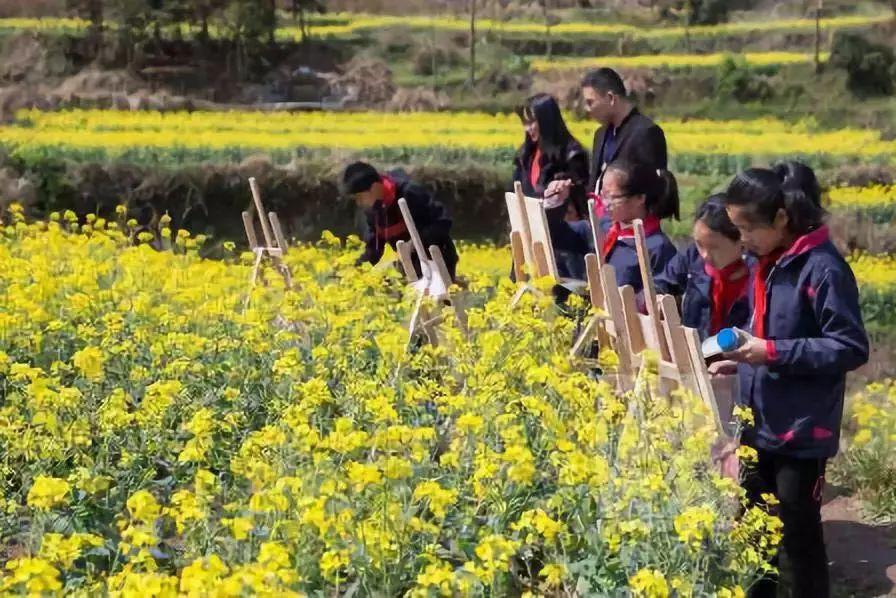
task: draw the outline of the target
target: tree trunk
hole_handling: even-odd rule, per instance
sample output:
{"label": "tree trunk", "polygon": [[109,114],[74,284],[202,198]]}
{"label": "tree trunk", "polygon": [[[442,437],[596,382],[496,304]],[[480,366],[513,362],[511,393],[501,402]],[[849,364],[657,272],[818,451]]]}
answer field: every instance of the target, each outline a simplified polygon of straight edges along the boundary
{"label": "tree trunk", "polygon": [[476,77],[476,57],[475,53],[476,39],[476,29],[475,25],[476,21],[476,0],[470,0],[470,62],[469,67],[470,71],[469,76],[469,83],[471,88],[475,85]]}
{"label": "tree trunk", "polygon": [[815,13],[815,54],[814,58],[815,64],[815,73],[820,75],[821,69],[820,55],[821,37],[821,31],[820,22],[823,0],[818,0],[817,3]]}
{"label": "tree trunk", "polygon": [[269,42],[272,46],[276,41],[277,17],[277,5],[276,0],[269,0],[269,12],[270,19],[268,24],[269,26],[268,34]]}
{"label": "tree trunk", "polygon": [[[298,15],[301,40],[302,44],[306,42],[308,36],[306,23],[305,18],[304,8],[300,6],[298,8]],[[294,8],[296,5],[294,3]]]}
{"label": "tree trunk", "polygon": [[103,33],[104,21],[103,4],[102,0],[89,0],[88,7],[88,15],[90,23],[90,31],[89,36],[91,48],[95,57],[99,56],[103,43]]}
{"label": "tree trunk", "polygon": [[549,0],[542,0],[543,13],[545,24],[546,57],[549,61],[552,57],[552,43],[550,31],[551,26],[550,22],[549,7]]}

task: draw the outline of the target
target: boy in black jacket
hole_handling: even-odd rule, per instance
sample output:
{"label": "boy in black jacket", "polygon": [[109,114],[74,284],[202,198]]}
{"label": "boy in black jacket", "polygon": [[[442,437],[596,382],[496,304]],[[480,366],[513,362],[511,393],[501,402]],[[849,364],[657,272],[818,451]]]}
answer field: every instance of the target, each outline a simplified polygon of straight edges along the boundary
{"label": "boy in black jacket", "polygon": [[[345,193],[350,194],[358,206],[364,209],[367,222],[365,237],[366,248],[357,263],[368,262],[375,265],[381,260],[387,242],[394,250],[399,240],[410,241],[410,236],[398,205],[398,199],[405,199],[424,246],[427,250],[432,244],[439,247],[452,280],[454,280],[458,255],[450,235],[451,221],[444,206],[433,199],[424,187],[411,181],[402,170],[394,170],[382,175],[368,163],[356,162],[347,166],[342,175],[342,187]],[[415,255],[414,263],[418,276],[421,272]]]}

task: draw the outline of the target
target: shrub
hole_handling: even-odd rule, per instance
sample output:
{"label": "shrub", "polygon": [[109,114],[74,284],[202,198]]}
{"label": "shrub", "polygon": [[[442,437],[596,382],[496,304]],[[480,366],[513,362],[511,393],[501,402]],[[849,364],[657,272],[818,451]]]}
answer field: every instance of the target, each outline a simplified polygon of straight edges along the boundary
{"label": "shrub", "polygon": [[892,95],[896,86],[896,55],[891,47],[875,43],[856,33],[838,32],[834,38],[830,61],[833,66],[846,70],[848,76],[847,85],[852,92],[859,96]]}

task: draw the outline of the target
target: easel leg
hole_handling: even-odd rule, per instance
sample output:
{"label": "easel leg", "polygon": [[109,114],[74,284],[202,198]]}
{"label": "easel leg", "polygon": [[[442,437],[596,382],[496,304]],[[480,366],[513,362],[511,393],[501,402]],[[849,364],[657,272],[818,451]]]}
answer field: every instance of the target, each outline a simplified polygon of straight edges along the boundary
{"label": "easel leg", "polygon": [[513,296],[510,303],[510,307],[513,308],[517,305],[522,298],[525,293],[530,290],[529,284],[521,284]]}
{"label": "easel leg", "polygon": [[250,286],[253,287],[256,285],[263,255],[263,251],[256,251],[256,254],[250,279]]}
{"label": "easel leg", "polygon": [[598,324],[598,316],[592,316],[576,340],[570,352],[570,356],[573,357],[580,355],[584,345],[594,337],[595,328]]}
{"label": "easel leg", "polygon": [[408,327],[410,340],[412,340],[416,331],[419,322],[421,317],[422,304],[424,298],[423,294],[418,294],[412,312]]}

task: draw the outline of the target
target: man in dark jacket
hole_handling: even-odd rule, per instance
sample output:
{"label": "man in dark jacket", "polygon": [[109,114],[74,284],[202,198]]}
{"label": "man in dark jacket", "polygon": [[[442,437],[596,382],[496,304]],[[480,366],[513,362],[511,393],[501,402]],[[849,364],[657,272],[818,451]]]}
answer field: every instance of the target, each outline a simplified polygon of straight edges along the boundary
{"label": "man in dark jacket", "polygon": [[[642,114],[628,98],[623,81],[617,72],[609,68],[599,68],[586,74],[582,82],[583,101],[588,114],[602,125],[595,134],[592,151],[588,192],[599,193],[605,168],[615,160],[624,160],[628,162],[645,164],[655,169],[666,170],[668,164],[666,140],[663,130],[648,117]],[[572,181],[555,181],[548,186],[545,196],[557,191],[564,199]]]}
{"label": "man in dark jacket", "polygon": [[618,159],[645,164],[655,169],[667,170],[667,148],[664,131],[648,117],[640,113],[627,96],[623,81],[617,72],[609,68],[602,68],[587,73],[582,82],[583,101],[588,114],[603,125],[595,132],[590,172],[589,191],[599,192],[600,188],[600,178],[606,166]]}
{"label": "man in dark jacket", "polygon": [[[394,250],[399,240],[410,241],[410,236],[398,204],[398,199],[405,199],[424,246],[427,250],[432,245],[438,246],[443,256],[450,275],[454,281],[458,255],[450,235],[451,221],[444,206],[431,198],[430,194],[422,186],[411,181],[403,171],[395,170],[383,175],[370,165],[363,162],[355,162],[346,167],[342,176],[342,187],[344,192],[352,196],[358,206],[364,209],[367,222],[365,237],[366,248],[356,263],[368,262],[375,265],[381,260],[387,242]],[[421,274],[418,260],[415,255],[414,263],[417,274]]]}

